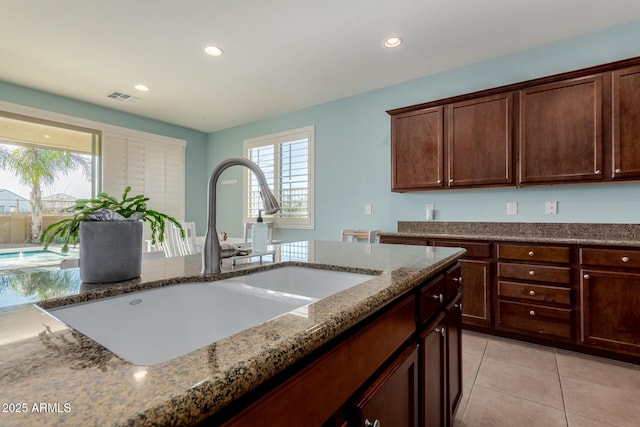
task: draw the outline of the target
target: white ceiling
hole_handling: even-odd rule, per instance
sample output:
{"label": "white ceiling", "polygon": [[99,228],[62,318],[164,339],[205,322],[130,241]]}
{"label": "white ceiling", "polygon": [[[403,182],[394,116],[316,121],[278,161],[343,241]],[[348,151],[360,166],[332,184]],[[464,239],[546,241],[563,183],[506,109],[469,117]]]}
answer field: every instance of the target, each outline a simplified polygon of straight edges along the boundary
{"label": "white ceiling", "polygon": [[[207,132],[214,131],[368,91],[584,33],[640,19],[640,0],[252,0],[2,0],[0,8],[0,80]],[[403,36],[405,43],[393,51],[382,47],[383,38],[395,34]],[[105,96],[116,89],[139,98],[135,102],[111,100]],[[225,54],[216,58],[203,54],[203,48],[210,43],[220,46]],[[152,90],[143,94],[132,87],[137,83],[147,84]]]}

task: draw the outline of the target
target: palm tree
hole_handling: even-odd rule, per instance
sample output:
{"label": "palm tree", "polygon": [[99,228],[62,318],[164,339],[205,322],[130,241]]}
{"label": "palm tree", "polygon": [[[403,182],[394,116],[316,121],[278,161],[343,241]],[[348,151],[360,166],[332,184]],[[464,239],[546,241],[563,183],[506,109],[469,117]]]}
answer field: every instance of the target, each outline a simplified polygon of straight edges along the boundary
{"label": "palm tree", "polygon": [[0,167],[11,171],[16,174],[21,184],[30,186],[30,194],[31,216],[32,221],[31,228],[31,243],[38,243],[42,229],[42,186],[46,184],[52,184],[61,174],[65,175],[74,170],[82,170],[88,179],[91,174],[91,161],[79,154],[64,151],[44,149],[28,146],[17,146],[14,150],[0,144]]}

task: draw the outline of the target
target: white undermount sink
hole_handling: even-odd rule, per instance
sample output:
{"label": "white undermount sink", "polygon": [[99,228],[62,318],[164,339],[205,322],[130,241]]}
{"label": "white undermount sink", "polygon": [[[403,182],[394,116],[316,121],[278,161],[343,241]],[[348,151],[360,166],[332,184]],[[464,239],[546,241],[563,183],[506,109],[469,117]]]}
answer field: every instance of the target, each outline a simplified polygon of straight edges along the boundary
{"label": "white undermount sink", "polygon": [[300,267],[283,267],[215,282],[188,283],[157,288],[46,310],[52,316],[86,335],[121,357],[137,365],[152,365],[172,359],[275,318],[283,314],[297,310],[317,300],[349,288],[372,278],[368,275]]}

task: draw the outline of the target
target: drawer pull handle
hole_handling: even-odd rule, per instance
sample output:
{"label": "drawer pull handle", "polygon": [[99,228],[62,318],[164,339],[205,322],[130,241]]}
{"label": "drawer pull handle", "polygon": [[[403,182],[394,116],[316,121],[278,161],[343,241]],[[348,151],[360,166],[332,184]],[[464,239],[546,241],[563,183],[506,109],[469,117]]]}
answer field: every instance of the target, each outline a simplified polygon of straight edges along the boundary
{"label": "drawer pull handle", "polygon": [[590,275],[588,274],[586,274],[582,277],[587,280],[590,279]]}
{"label": "drawer pull handle", "polygon": [[602,173],[601,170],[596,170],[595,173],[596,175],[600,175]]}
{"label": "drawer pull handle", "polygon": [[432,297],[435,301],[436,300],[440,302],[443,302],[444,299],[443,294],[438,294],[440,295],[432,295]]}
{"label": "drawer pull handle", "polygon": [[620,168],[616,168],[615,171],[615,173],[620,174],[618,173],[622,173],[622,170]]}
{"label": "drawer pull handle", "polygon": [[625,256],[621,258],[622,262],[626,263],[630,261],[630,258],[629,258]]}
{"label": "drawer pull handle", "polygon": [[533,257],[535,255],[534,251],[529,251],[528,254],[529,256]]}
{"label": "drawer pull handle", "polygon": [[536,294],[537,293],[533,290],[530,290],[529,293],[530,296],[535,296]]}
{"label": "drawer pull handle", "polygon": [[535,274],[536,273],[532,270],[528,272],[530,273],[529,274],[530,276],[534,276]]}
{"label": "drawer pull handle", "polygon": [[372,422],[367,419],[366,419],[364,423],[364,426],[367,427],[381,427],[381,422],[377,419]]}
{"label": "drawer pull handle", "polygon": [[529,313],[531,316],[535,316],[536,314],[534,310],[530,310],[532,311],[529,311]]}
{"label": "drawer pull handle", "polygon": [[446,332],[444,327],[440,328],[436,328],[435,331],[435,332],[440,334],[443,338],[445,336]]}

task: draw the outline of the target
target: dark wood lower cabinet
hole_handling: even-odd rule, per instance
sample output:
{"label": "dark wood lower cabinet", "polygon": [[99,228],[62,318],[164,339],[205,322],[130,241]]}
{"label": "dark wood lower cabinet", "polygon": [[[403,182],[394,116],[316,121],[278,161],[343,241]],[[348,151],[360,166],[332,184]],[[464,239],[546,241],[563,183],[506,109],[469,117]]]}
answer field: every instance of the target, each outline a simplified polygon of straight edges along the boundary
{"label": "dark wood lower cabinet", "polygon": [[446,331],[445,314],[442,313],[428,324],[420,336],[420,342],[421,352],[420,356],[421,370],[422,371],[420,385],[422,392],[420,409],[421,413],[422,427],[440,427],[446,425],[447,413],[447,405],[445,393],[446,387]]}
{"label": "dark wood lower cabinet", "polygon": [[447,362],[447,406],[448,426],[454,425],[454,418],[462,396],[462,313],[462,294],[458,294],[449,304],[446,309],[446,320]]}
{"label": "dark wood lower cabinet", "polygon": [[361,399],[355,403],[358,420],[355,425],[369,427],[379,426],[418,427],[418,346],[414,343],[405,349],[397,358],[374,382],[364,393]]}
{"label": "dark wood lower cabinet", "polygon": [[462,272],[464,291],[464,298],[463,317],[464,323],[474,324],[486,326],[491,324],[492,320],[491,313],[491,261],[469,260],[460,260],[462,267]]}
{"label": "dark wood lower cabinet", "polygon": [[[463,271],[447,277],[444,300],[450,300],[457,284],[451,281],[455,277],[462,276],[463,298],[462,324],[469,329],[612,358],[636,364],[640,363],[640,247],[581,245],[545,242],[515,242],[433,239],[426,235],[380,235],[379,237],[382,243],[401,244],[425,244],[448,247],[463,247],[468,251],[459,262]],[[436,306],[443,286],[434,282],[431,287],[425,286],[419,297],[423,306]]]}
{"label": "dark wood lower cabinet", "polygon": [[581,271],[581,312],[583,329],[581,339],[584,344],[604,348],[613,348],[619,351],[635,354],[640,353],[640,273],[633,273],[585,269]]}

